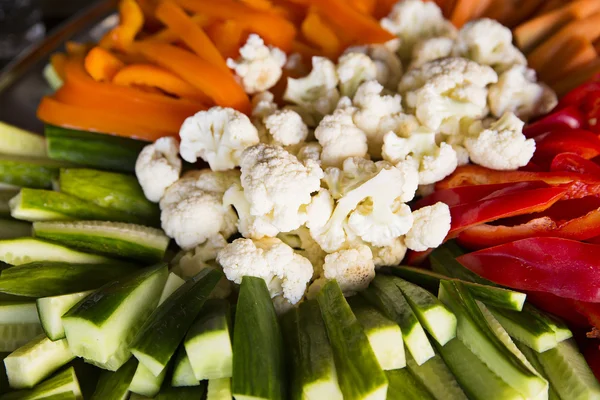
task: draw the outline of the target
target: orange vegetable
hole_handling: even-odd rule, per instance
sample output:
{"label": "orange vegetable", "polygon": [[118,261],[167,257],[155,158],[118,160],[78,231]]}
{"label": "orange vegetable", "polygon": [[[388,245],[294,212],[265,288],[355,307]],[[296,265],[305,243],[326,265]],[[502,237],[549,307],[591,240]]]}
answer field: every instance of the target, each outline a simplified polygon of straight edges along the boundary
{"label": "orange vegetable", "polygon": [[377,1],[375,0],[350,0],[350,4],[353,8],[362,13],[371,15],[374,13]]}
{"label": "orange vegetable", "polygon": [[596,52],[600,57],[600,39],[598,40],[596,40],[593,44]]}
{"label": "orange vegetable", "polygon": [[515,12],[515,6],[511,0],[499,0],[492,2],[492,3],[483,14],[483,17],[485,17],[497,20],[502,23],[511,13]]}
{"label": "orange vegetable", "polygon": [[547,0],[545,3],[537,12],[538,16],[546,13],[551,12],[565,5],[566,1],[564,0]]}
{"label": "orange vegetable", "polygon": [[142,11],[144,18],[144,23],[147,29],[154,31],[160,28],[161,24],[155,16],[155,11],[157,4],[157,0],[136,0],[139,6]]}
{"label": "orange vegetable", "polygon": [[246,37],[244,30],[240,24],[236,22],[228,20],[229,21],[216,22],[208,26],[206,30],[209,37],[224,58],[237,58],[239,54],[239,49],[245,41]]}
{"label": "orange vegetable", "polygon": [[332,58],[337,57],[342,50],[340,41],[331,27],[326,24],[313,7],[306,17],[301,26],[301,32],[308,42],[322,50],[324,54]]}
{"label": "orange vegetable", "polygon": [[120,21],[119,25],[111,30],[100,42],[100,46],[108,48],[116,48],[122,51],[127,51],[142,28],[144,24],[144,15],[138,3],[134,0],[121,0],[119,6],[119,13]]}
{"label": "orange vegetable", "polygon": [[374,12],[374,17],[378,19],[380,19],[388,15],[393,7],[397,2],[397,0],[377,0]]}
{"label": "orange vegetable", "polygon": [[84,55],[93,47],[95,47],[93,45],[81,43],[73,41],[67,41],[65,44],[65,48],[68,55],[72,55],[79,56]]}
{"label": "orange vegetable", "polygon": [[[166,43],[172,43],[180,39],[176,32],[169,28],[164,28],[153,34],[145,37],[142,41],[154,41]],[[193,22],[200,27],[203,28],[207,27],[209,25],[210,19],[204,15],[196,14],[190,17]]]}
{"label": "orange vegetable", "polygon": [[273,5],[269,0],[240,0],[242,3],[258,10],[266,11],[270,11],[272,9]]}
{"label": "orange vegetable", "polygon": [[543,4],[545,0],[528,0],[526,1],[522,1],[518,3],[518,6],[514,7],[513,12],[507,15],[504,21],[505,25],[511,28],[528,19],[531,17],[541,4]]}
{"label": "orange vegetable", "polygon": [[540,80],[547,82],[553,82],[574,70],[585,65],[594,60],[597,56],[596,52],[592,44],[587,38],[580,36],[572,36],[564,45],[557,54],[557,59],[562,61],[557,65],[548,64],[538,71],[538,76]]}
{"label": "orange vegetable", "polygon": [[487,12],[487,10],[490,6],[494,0],[480,0],[474,8],[472,12],[471,19],[475,19],[479,18]]}
{"label": "orange vegetable", "polygon": [[560,97],[576,87],[581,85],[591,79],[600,74],[600,58],[596,58],[594,61],[573,71],[564,78],[559,81],[550,85]]}
{"label": "orange vegetable", "polygon": [[196,25],[186,13],[177,5],[173,3],[164,1],[160,3],[156,10],[156,14],[157,18],[178,35],[180,40],[186,44],[194,52],[201,58],[211,64],[229,73],[230,71],[224,59],[210,39],[202,29]]}
{"label": "orange vegetable", "polygon": [[113,79],[113,83],[124,86],[141,86],[157,88],[167,93],[183,98],[189,99],[204,104],[211,104],[211,100],[203,93],[188,83],[169,71],[157,66],[146,64],[137,64],[127,66],[119,71]]}
{"label": "orange vegetable", "polygon": [[308,60],[309,63],[313,56],[324,56],[323,52],[319,49],[316,49],[307,44],[297,40],[293,42],[292,52],[300,54],[304,60]]}
{"label": "orange vegetable", "polygon": [[108,51],[100,47],[95,47],[89,51],[84,60],[85,69],[92,78],[97,81],[111,81],[112,79],[119,70],[124,67],[124,63]]}
{"label": "orange vegetable", "polygon": [[471,19],[472,13],[476,10],[479,0],[458,0],[455,5],[450,18],[451,22],[457,27],[461,27]]}
{"label": "orange vegetable", "polygon": [[52,67],[58,76],[64,81],[65,79],[65,66],[67,59],[67,58],[66,54],[62,53],[53,53],[50,57],[50,63]]}
{"label": "orange vegetable", "polygon": [[236,82],[232,75],[208,63],[197,56],[189,52],[171,45],[159,43],[140,43],[137,47],[142,54],[151,61],[173,72],[210,97],[217,105],[234,108],[243,112],[249,113],[251,109],[248,97],[241,86]]}

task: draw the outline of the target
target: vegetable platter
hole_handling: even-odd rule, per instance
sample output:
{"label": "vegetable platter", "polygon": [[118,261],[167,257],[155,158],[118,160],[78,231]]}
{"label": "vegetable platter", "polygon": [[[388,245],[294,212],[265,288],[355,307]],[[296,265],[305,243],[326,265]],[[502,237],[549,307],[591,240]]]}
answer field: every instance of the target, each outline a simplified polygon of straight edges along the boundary
{"label": "vegetable platter", "polygon": [[[44,90],[30,93],[45,135],[34,134],[36,122],[22,123],[25,114],[2,109],[0,128],[0,399],[273,399],[600,399],[600,348],[600,147],[599,2],[595,0],[554,1],[446,0],[123,0],[99,3],[20,61],[0,81],[1,100],[22,108],[28,85],[45,80]],[[90,34],[74,33],[91,24]]]}

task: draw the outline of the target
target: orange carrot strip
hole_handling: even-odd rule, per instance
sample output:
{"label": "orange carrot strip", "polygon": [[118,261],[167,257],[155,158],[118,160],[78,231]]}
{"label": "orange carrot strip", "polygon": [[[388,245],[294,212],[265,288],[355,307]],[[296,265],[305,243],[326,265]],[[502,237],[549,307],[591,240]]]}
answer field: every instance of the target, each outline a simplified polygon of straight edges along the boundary
{"label": "orange carrot strip", "polygon": [[[163,28],[155,33],[147,36],[142,39],[142,41],[153,41],[167,43],[172,43],[178,40],[179,36],[172,29],[168,28]],[[196,14],[190,17],[193,22],[201,28],[205,28],[209,26],[210,20],[207,16]]]}
{"label": "orange carrot strip", "polygon": [[564,78],[556,82],[551,84],[551,86],[559,96],[561,96],[569,92],[569,91],[593,78],[597,75],[600,75],[600,58],[596,58],[595,60],[588,64],[573,71]]}
{"label": "orange carrot strip", "polygon": [[258,10],[267,11],[272,10],[273,4],[268,0],[241,0],[241,2],[250,7],[254,8]]}
{"label": "orange carrot strip", "polygon": [[364,14],[372,15],[374,13],[377,1],[375,0],[351,0],[350,3],[351,6],[358,11]]}
{"label": "orange carrot strip", "polygon": [[354,38],[357,43],[380,43],[388,41],[395,38],[395,36],[381,27],[378,21],[370,16],[364,15],[353,9],[347,6],[344,0],[310,0],[310,3],[319,10],[320,14],[327,18],[337,25],[344,26],[346,33]]}
{"label": "orange carrot strip", "polygon": [[452,11],[450,19],[453,24],[458,28],[462,27],[465,23],[469,21],[478,4],[479,0],[458,0],[455,5],[454,9]]}
{"label": "orange carrot strip", "polygon": [[545,0],[529,0],[525,1],[520,1],[518,4],[509,15],[507,15],[504,21],[505,25],[511,28],[515,26],[524,21],[528,20]]}
{"label": "orange carrot strip", "polygon": [[114,77],[112,82],[117,85],[128,86],[142,86],[158,88],[167,93],[183,98],[185,98],[205,104],[211,104],[210,98],[188,83],[169,71],[157,66],[145,64],[135,64],[127,66],[119,71]]}
{"label": "orange carrot strip", "polygon": [[597,55],[592,43],[586,38],[581,36],[572,36],[559,51],[556,59],[562,61],[557,65],[548,64],[538,71],[539,79],[548,82],[553,82],[566,75],[572,71],[578,68],[586,65],[595,59]]}
{"label": "orange carrot strip", "polygon": [[50,63],[52,67],[58,76],[64,81],[65,79],[65,66],[67,59],[67,58],[66,54],[62,53],[53,53],[50,57]]}
{"label": "orange carrot strip", "polygon": [[124,63],[105,49],[99,47],[95,47],[89,51],[84,60],[85,69],[92,78],[97,81],[111,81],[112,79],[119,70],[124,67]]}
{"label": "orange carrot strip", "polygon": [[297,40],[293,42],[292,52],[300,54],[304,60],[307,60],[310,64],[310,60],[315,56],[324,56],[322,51],[300,41]]}
{"label": "orange carrot strip", "polygon": [[171,45],[159,43],[139,43],[138,48],[143,55],[151,61],[170,70],[210,97],[217,105],[234,108],[243,112],[250,112],[251,107],[248,97],[240,85],[234,80],[233,76],[210,64],[191,53]]}
{"label": "orange carrot strip", "polygon": [[481,16],[485,14],[487,10],[490,6],[494,0],[480,0],[474,8],[472,12],[471,18],[474,19],[480,18]]}
{"label": "orange carrot strip", "polygon": [[543,6],[537,11],[538,15],[543,15],[543,14],[551,12],[565,5],[565,0],[547,0]]}
{"label": "orange carrot strip", "polygon": [[301,26],[301,32],[309,43],[317,47],[323,51],[323,53],[332,58],[335,58],[341,51],[341,43],[333,30],[328,26],[314,9],[311,9]]}
{"label": "orange carrot strip", "polygon": [[596,40],[593,44],[597,54],[600,56],[600,39],[598,40]]}
{"label": "orange carrot strip", "polygon": [[127,51],[133,42],[138,33],[142,30],[144,23],[144,16],[142,10],[135,0],[121,0],[119,7],[119,11],[120,21],[119,25],[107,33],[100,43],[101,47],[113,48],[113,47],[123,51]]}
{"label": "orange carrot strip", "polygon": [[511,13],[515,12],[515,6],[511,0],[497,0],[492,3],[484,13],[483,16],[489,18],[497,20],[502,23]]}
{"label": "orange carrot strip", "polygon": [[291,45],[296,33],[296,29],[293,24],[281,17],[271,12],[262,12],[247,6],[242,3],[232,0],[176,0],[177,3],[188,11],[205,15],[211,18],[226,20],[232,20],[238,23],[245,30],[256,33],[262,37],[266,43],[273,45],[287,52],[291,49]]}
{"label": "orange carrot strip", "polygon": [[237,58],[239,55],[239,50],[245,41],[246,37],[244,30],[240,24],[234,21],[229,20],[225,21],[216,22],[208,26],[206,29],[207,34],[220,53],[225,58]]}
{"label": "orange carrot strip", "polygon": [[446,0],[444,1],[439,3],[435,2],[438,4],[442,11],[443,15],[447,18],[451,17],[452,12],[454,9],[458,0]]}
{"label": "orange carrot strip", "polygon": [[230,73],[230,69],[228,68],[224,59],[210,39],[202,29],[196,25],[186,13],[176,4],[169,2],[161,2],[156,10],[156,15],[158,19],[179,36],[184,43],[191,48],[194,53],[207,62]]}

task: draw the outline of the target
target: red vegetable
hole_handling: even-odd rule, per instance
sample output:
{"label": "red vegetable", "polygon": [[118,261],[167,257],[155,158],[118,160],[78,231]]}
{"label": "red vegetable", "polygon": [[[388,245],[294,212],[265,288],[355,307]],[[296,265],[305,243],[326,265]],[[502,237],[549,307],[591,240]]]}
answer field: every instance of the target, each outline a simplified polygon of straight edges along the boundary
{"label": "red vegetable", "polygon": [[582,127],[584,117],[580,111],[574,106],[568,106],[563,109],[552,113],[533,123],[526,126],[523,131],[526,137],[530,138],[549,132],[556,130],[573,129],[577,129]]}
{"label": "red vegetable", "polygon": [[591,175],[600,179],[600,166],[593,161],[586,159],[575,153],[559,153],[552,161],[550,168],[551,171],[557,171],[572,172]]}
{"label": "red vegetable", "polygon": [[595,327],[600,327],[600,303],[595,303],[580,301],[572,301],[571,303],[575,310],[585,317],[589,323],[591,325]]}
{"label": "red vegetable", "polygon": [[543,137],[536,141],[536,151],[533,158],[534,162],[540,165],[549,165],[551,161],[558,153],[569,152],[577,154],[586,159],[590,159],[600,155],[600,140],[596,134],[585,130],[577,129],[570,130],[554,131],[544,135]]}
{"label": "red vegetable", "polygon": [[459,257],[458,261],[470,270],[485,278],[501,285],[520,290],[530,290],[548,292],[562,297],[589,302],[600,302],[600,245],[590,244],[566,239],[549,237],[541,238],[536,237],[513,242],[467,254]]}
{"label": "red vegetable", "polygon": [[594,341],[594,346],[590,343],[584,351],[584,355],[587,362],[589,366],[595,375],[596,379],[600,380],[600,349],[598,346],[600,343],[599,341]]}
{"label": "red vegetable", "polygon": [[600,80],[594,80],[579,86],[563,96],[556,108],[558,110],[564,109],[569,106],[579,107],[591,92],[592,93],[600,91]]}
{"label": "red vegetable", "polygon": [[574,312],[573,301],[561,298],[550,293],[531,291],[527,292],[527,301],[539,308],[545,311],[560,317],[569,323],[581,327],[588,327],[588,322],[579,312]]}
{"label": "red vegetable", "polygon": [[596,133],[600,133],[600,92],[595,91],[589,94],[583,102],[582,107],[581,107],[584,113],[584,118],[587,125],[589,129]]}

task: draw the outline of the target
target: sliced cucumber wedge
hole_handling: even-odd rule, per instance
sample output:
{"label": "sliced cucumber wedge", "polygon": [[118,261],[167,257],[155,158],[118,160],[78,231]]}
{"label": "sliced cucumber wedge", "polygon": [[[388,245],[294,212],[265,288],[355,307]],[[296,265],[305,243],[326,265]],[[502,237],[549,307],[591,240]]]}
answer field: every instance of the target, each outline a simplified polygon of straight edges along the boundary
{"label": "sliced cucumber wedge", "polygon": [[167,386],[162,388],[158,395],[153,399],[157,400],[174,400],[197,399],[202,399],[204,395],[206,390],[206,386],[203,381],[200,385],[192,387],[171,387]]}
{"label": "sliced cucumber wedge", "polygon": [[42,136],[16,127],[0,121],[0,153],[5,154],[20,156],[38,157],[42,158],[46,157],[46,139]]}
{"label": "sliced cucumber wedge", "polygon": [[62,262],[67,263],[90,264],[116,263],[115,260],[98,255],[80,252],[60,245],[33,238],[19,238],[21,239],[0,240],[0,261],[13,265],[20,265],[35,262]]}
{"label": "sliced cucumber wedge", "polygon": [[86,291],[82,292],[72,293],[63,295],[39,298],[36,300],[36,304],[38,313],[42,327],[47,336],[52,340],[59,340],[65,338],[65,333],[62,321],[62,316],[86,297],[92,293],[92,291]]}
{"label": "sliced cucumber wedge", "polygon": [[407,368],[391,370],[386,371],[386,375],[389,382],[387,397],[388,400],[433,400],[434,398],[427,389]]}
{"label": "sliced cucumber wedge", "polygon": [[37,158],[18,156],[9,156],[0,154],[0,182],[7,184],[23,187],[42,189],[48,189],[52,188],[53,181],[57,181],[59,174],[59,168],[66,164],[45,158]]}
{"label": "sliced cucumber wedge", "polygon": [[13,324],[39,324],[39,319],[34,301],[7,301],[5,302],[0,302],[0,325]]}
{"label": "sliced cucumber wedge", "polygon": [[537,357],[537,353],[529,347],[515,340],[515,344],[521,352],[538,373],[544,377],[549,383],[548,394],[548,400],[560,400],[560,397],[556,391],[552,383],[545,374],[545,372],[542,365],[539,361]]}
{"label": "sliced cucumber wedge", "polygon": [[83,400],[83,398],[77,377],[73,367],[68,368],[55,374],[51,377],[37,385],[32,389],[24,389],[8,393],[2,396],[2,400],[38,400],[52,398],[52,399],[69,398],[74,398],[77,400]]}
{"label": "sliced cucumber wedge", "polygon": [[494,283],[479,276],[466,268],[455,259],[464,254],[463,250],[453,241],[449,241],[444,244],[433,251],[429,257],[431,268],[436,272],[446,276],[462,280],[462,281],[478,283],[487,286],[499,286]]}
{"label": "sliced cucumber wedge", "polygon": [[139,225],[104,221],[85,221],[57,222],[37,222],[33,224],[34,235],[40,238],[59,243],[72,248],[88,252],[136,260],[143,262],[152,263],[162,260],[170,240],[162,230]]}
{"label": "sliced cucumber wedge", "polygon": [[135,358],[131,358],[116,371],[103,371],[100,376],[95,390],[90,400],[105,400],[109,399],[114,400],[127,400],[129,393],[129,387],[134,375],[138,363]]}
{"label": "sliced cucumber wedge", "polygon": [[180,287],[185,283],[185,280],[181,278],[176,274],[172,272],[170,272],[167,279],[166,283],[164,287],[159,301],[159,305],[161,304],[169,297]]}
{"label": "sliced cucumber wedge", "polygon": [[556,337],[554,330],[548,325],[544,319],[535,314],[527,312],[527,309],[520,312],[492,308],[488,308],[494,316],[511,337],[522,342],[531,348],[538,352],[543,352],[549,349],[556,347],[558,343]]}
{"label": "sliced cucumber wedge", "polygon": [[196,379],[189,359],[187,355],[183,346],[177,351],[175,358],[171,382],[171,386],[175,387],[192,386],[198,386],[200,383],[200,381]]}
{"label": "sliced cucumber wedge", "polygon": [[129,358],[131,354],[129,345],[145,321],[156,307],[161,292],[164,286],[168,273],[166,264],[157,264],[134,273],[105,285],[84,299],[62,317],[65,332],[70,348],[76,355],[85,359],[90,363],[112,371],[119,369]]}
{"label": "sliced cucumber wedge", "polygon": [[231,378],[222,378],[220,379],[212,379],[208,381],[207,387],[207,391],[206,400],[232,400],[231,387]]}
{"label": "sliced cucumber wedge", "polygon": [[154,397],[160,390],[162,384],[166,376],[166,369],[164,370],[156,376],[146,367],[139,362],[138,365],[128,390],[135,393],[150,397]]}
{"label": "sliced cucumber wedge", "polygon": [[23,346],[17,349],[4,359],[8,380],[11,388],[18,389],[32,388],[54,372],[59,368],[71,361],[75,356],[70,350],[66,340],[52,341],[47,338],[45,334],[41,334]]}
{"label": "sliced cucumber wedge", "polygon": [[26,222],[6,219],[0,219],[0,240],[13,239],[18,238],[27,237],[32,235],[32,225]]}
{"label": "sliced cucumber wedge", "polygon": [[18,195],[20,188],[8,188],[4,189],[0,188],[0,216],[5,218],[10,217],[10,208],[9,203],[11,199]]}
{"label": "sliced cucumber wedge", "polygon": [[573,334],[566,324],[561,320],[557,317],[551,314],[542,311],[538,309],[530,304],[525,304],[524,311],[532,315],[536,318],[543,320],[545,324],[546,324],[554,331],[557,342],[563,341],[573,337]]}
{"label": "sliced cucumber wedge", "polygon": [[34,323],[4,323],[0,324],[0,352],[12,352],[25,344],[43,332],[40,324],[38,322]]}
{"label": "sliced cucumber wedge", "polygon": [[452,400],[456,399],[467,400],[468,398],[462,389],[454,376],[438,353],[422,365],[418,365],[411,355],[407,353],[407,368],[428,390],[436,400]]}

